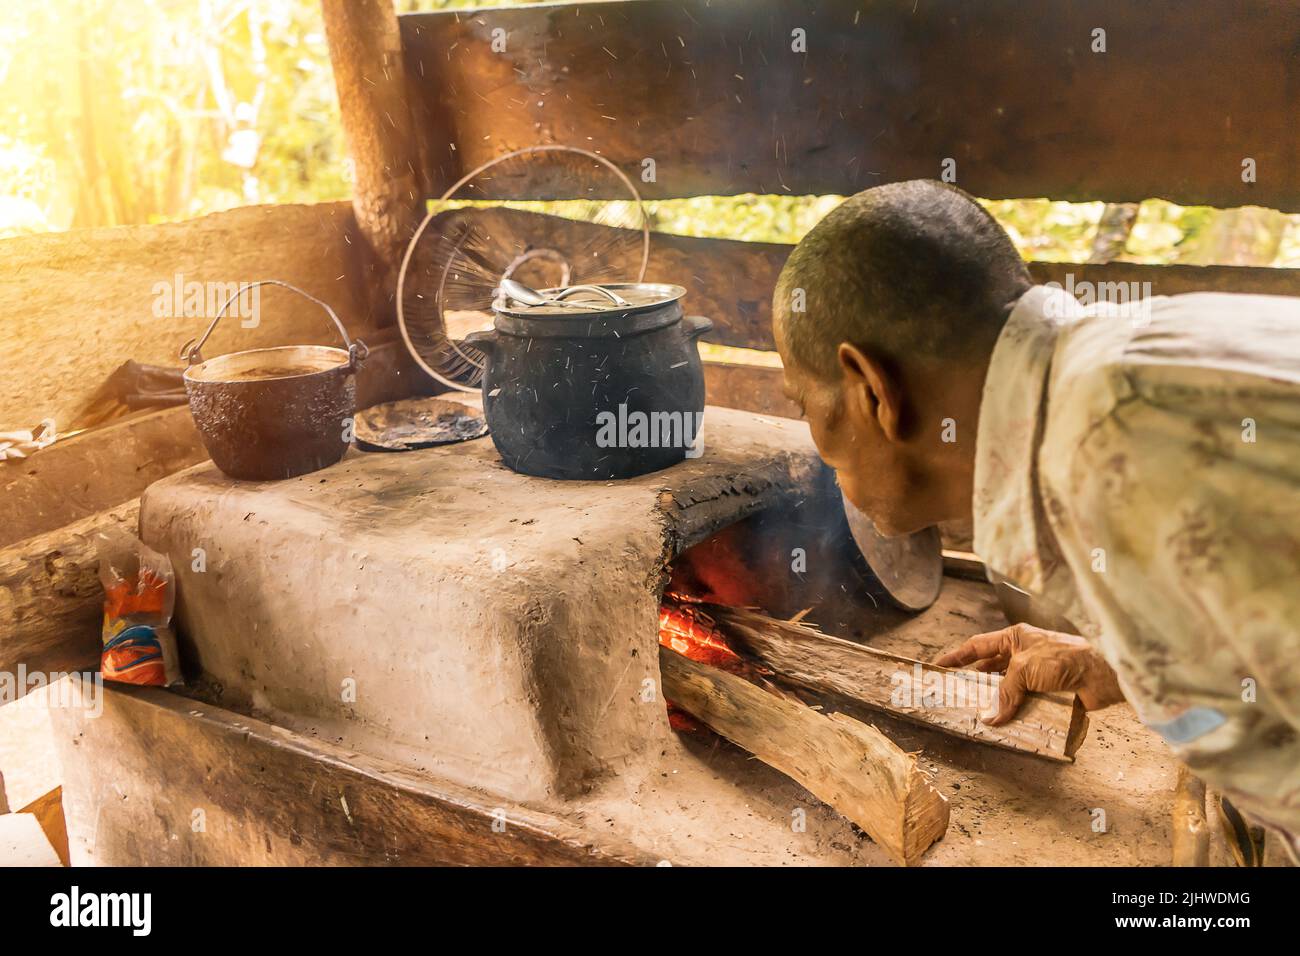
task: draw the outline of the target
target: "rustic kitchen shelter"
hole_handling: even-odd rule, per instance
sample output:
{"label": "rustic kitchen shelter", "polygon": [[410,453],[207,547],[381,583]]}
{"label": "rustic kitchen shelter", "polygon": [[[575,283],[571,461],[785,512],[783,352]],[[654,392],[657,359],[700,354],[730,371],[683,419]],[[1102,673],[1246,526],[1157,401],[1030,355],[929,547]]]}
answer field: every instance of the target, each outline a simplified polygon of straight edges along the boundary
{"label": "rustic kitchen shelter", "polygon": [[[485,441],[376,461],[353,455],[322,473],[264,488],[222,482],[184,408],[104,415],[103,383],[126,360],[169,366],[193,328],[163,327],[149,310],[153,284],[172,275],[283,279],[330,303],[372,353],[358,380],[360,406],[437,389],[408,356],[392,324],[397,266],[427,203],[472,168],[517,148],[550,143],[583,147],[616,163],[647,199],[749,193],[848,194],[884,182],[944,175],[975,196],[1299,208],[1300,8],[1280,2],[1136,4],[1120,0],[1032,3],[1009,0],[633,0],[395,16],[390,0],[323,0],[322,9],[356,178],[352,203],[246,208],[182,223],[31,236],[0,241],[0,405],[8,422],[51,420],[79,433],[23,460],[0,462],[0,671],[86,670],[99,662],[100,592],[92,534],[108,526],[132,529],[183,554],[202,540],[225,579],[182,577],[182,619],[207,678],[189,692],[108,687],[103,717],[52,709],[72,862],[105,864],[416,863],[890,863],[891,855],[786,777],[709,738],[678,735],[639,695],[658,675],[658,613],[669,561],[745,520],[792,508],[822,482],[814,451],[770,364],[706,363],[712,453],[638,480],[575,490],[505,472]],[[872,720],[917,760],[952,809],[947,832],[918,861],[934,865],[1168,863],[1176,766],[1160,742],[1120,708],[1098,714],[1072,763],[990,748],[880,715]],[[646,278],[686,286],[692,310],[714,321],[706,342],[771,353],[770,295],[788,246],[654,234]],[[880,608],[856,618],[854,636],[874,648],[921,660],[1006,620],[984,581],[952,575],[935,605],[915,616]],[[1300,294],[1295,269],[1032,263],[1041,281],[1146,284],[1155,295],[1200,290]],[[260,326],[239,331],[238,348],[325,340],[319,313],[268,299]],[[490,200],[567,199],[563,182],[508,180]],[[497,209],[557,237],[603,227]],[[352,674],[362,696],[345,712],[324,694]],[[478,561],[496,549],[519,558],[506,583]],[[265,623],[281,599],[294,613],[277,643]],[[329,643],[347,615],[365,641]],[[837,634],[849,625],[834,614],[820,623]],[[805,594],[780,595],[792,614]]]}

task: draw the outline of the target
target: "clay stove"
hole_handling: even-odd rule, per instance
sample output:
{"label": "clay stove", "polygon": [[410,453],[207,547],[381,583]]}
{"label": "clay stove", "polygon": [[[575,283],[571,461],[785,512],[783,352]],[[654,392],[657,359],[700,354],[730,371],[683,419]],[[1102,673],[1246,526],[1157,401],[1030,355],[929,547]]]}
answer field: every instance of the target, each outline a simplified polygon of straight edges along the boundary
{"label": "clay stove", "polygon": [[[188,658],[199,667],[201,695],[225,708],[516,804],[581,816],[598,804],[607,818],[632,815],[642,822],[619,839],[666,856],[672,818],[653,820],[644,786],[682,754],[657,688],[660,601],[672,559],[696,546],[699,555],[720,542],[753,582],[767,574],[769,592],[791,574],[791,545],[767,527],[764,547],[746,550],[744,529],[785,514],[784,535],[813,556],[832,539],[798,520],[834,491],[802,423],[727,409],[708,409],[704,455],[657,473],[618,482],[561,482],[522,476],[504,468],[488,440],[394,455],[353,453],[331,469],[278,483],[235,483],[206,463],[156,483],[141,500],[143,540],[172,557],[179,577],[179,619]],[[734,568],[718,560],[723,576],[740,579]],[[725,829],[732,813],[715,813]]]}

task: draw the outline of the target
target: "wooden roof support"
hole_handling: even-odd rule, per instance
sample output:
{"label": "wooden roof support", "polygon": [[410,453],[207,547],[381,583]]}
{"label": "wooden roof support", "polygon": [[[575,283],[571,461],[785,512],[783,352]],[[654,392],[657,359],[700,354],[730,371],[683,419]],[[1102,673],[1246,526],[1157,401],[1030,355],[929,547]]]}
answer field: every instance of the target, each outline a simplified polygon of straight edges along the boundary
{"label": "wooden roof support", "polygon": [[407,80],[393,0],[322,0],[323,18],[344,129],[353,167],[353,207],[362,233],[375,257],[373,281],[369,285],[381,325],[392,320],[392,301],[402,254],[422,216],[425,196],[418,147],[407,96]]}

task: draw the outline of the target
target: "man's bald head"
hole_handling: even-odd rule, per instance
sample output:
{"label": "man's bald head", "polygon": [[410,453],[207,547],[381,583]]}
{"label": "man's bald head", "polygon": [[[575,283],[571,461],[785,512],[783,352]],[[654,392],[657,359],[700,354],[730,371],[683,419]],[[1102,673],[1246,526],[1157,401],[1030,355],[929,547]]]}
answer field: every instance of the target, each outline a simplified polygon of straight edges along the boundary
{"label": "man's bald head", "polygon": [[990,352],[1008,314],[1008,308],[1033,284],[1029,273],[1005,231],[983,208],[961,190],[933,181],[918,180],[873,187],[850,198],[825,217],[797,246],[781,272],[773,302],[782,352],[821,379],[833,379],[837,373],[837,346],[846,341],[890,364],[905,364],[911,356],[956,360]]}

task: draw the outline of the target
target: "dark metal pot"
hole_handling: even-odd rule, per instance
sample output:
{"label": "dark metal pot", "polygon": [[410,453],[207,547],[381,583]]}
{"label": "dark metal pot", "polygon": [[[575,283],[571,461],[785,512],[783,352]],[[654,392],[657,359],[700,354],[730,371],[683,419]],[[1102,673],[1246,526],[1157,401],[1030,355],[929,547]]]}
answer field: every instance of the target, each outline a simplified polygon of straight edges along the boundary
{"label": "dark metal pot", "polygon": [[[183,375],[193,419],[214,464],[230,477],[246,480],[284,479],[308,473],[340,461],[350,443],[350,426],[355,413],[355,372],[368,353],[362,341],[352,342],[335,312],[325,303],[291,285],[277,280],[264,280],[244,286],[224,303],[198,343],[187,343],[180,356],[189,363]],[[324,308],[340,333],[347,350],[317,345],[285,346],[236,352],[203,361],[200,350],[232,302],[252,288],[270,284],[293,290]]]}
{"label": "dark metal pot", "polygon": [[486,354],[482,400],[492,439],[507,466],[521,473],[551,478],[596,480],[626,478],[658,470],[699,454],[704,398],[703,374],[696,339],[713,327],[709,319],[681,314],[682,286],[645,283],[621,283],[541,291],[547,303],[531,305],[502,296],[494,304],[494,330],[470,334],[466,341]]}

